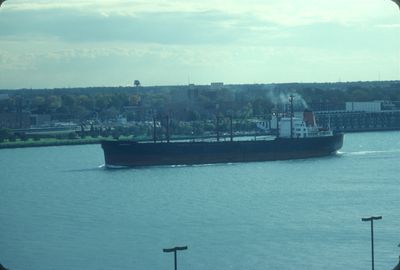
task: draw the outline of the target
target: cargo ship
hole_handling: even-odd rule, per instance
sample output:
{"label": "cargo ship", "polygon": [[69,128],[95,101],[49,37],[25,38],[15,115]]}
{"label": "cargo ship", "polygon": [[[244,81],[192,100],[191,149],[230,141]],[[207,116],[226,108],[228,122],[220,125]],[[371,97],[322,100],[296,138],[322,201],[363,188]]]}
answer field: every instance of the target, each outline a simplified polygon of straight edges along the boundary
{"label": "cargo ship", "polygon": [[101,144],[104,154],[106,167],[112,168],[149,166],[158,165],[185,165],[265,161],[300,159],[325,156],[336,153],[343,146],[343,133],[335,133],[329,128],[322,129],[316,125],[314,114],[310,111],[306,110],[303,114],[303,119],[297,117],[293,117],[293,110],[289,117],[283,117],[277,121],[277,135],[271,138],[243,140],[234,139],[231,132],[230,141],[224,141],[219,140],[209,141],[176,141],[158,142],[155,140],[151,142],[141,142],[126,140],[103,140]]}

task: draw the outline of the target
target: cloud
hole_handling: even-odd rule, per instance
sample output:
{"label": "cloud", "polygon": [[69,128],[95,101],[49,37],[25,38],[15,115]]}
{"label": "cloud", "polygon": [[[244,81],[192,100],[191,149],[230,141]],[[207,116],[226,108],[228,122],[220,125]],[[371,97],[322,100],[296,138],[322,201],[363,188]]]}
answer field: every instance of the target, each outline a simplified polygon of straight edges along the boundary
{"label": "cloud", "polygon": [[268,24],[246,15],[236,17],[215,11],[176,13],[145,13],[135,16],[109,15],[90,13],[76,13],[70,10],[40,10],[9,12],[0,17],[0,23],[3,27],[0,33],[0,37],[7,38],[18,36],[24,36],[28,39],[39,37],[52,37],[64,40],[68,42],[108,42],[125,41],[144,43],[177,44],[225,44],[249,39],[249,35],[255,30],[254,26],[263,27],[256,29],[266,32],[277,32],[276,26]]}
{"label": "cloud", "polygon": [[67,1],[41,0],[32,1],[30,0],[16,0],[7,2],[8,9],[16,11],[27,10],[71,10],[84,13],[91,12],[110,16],[114,15],[135,16],[148,13],[193,13],[214,11],[223,14],[227,14],[236,16],[239,14],[251,14],[252,16],[267,22],[287,26],[302,25],[316,23],[325,23],[329,22],[344,23],[352,23],[364,21],[383,16],[384,12],[389,16],[396,16],[397,12],[390,1],[374,1],[356,0],[352,1],[344,0],[296,0],[292,1],[258,0],[239,1],[235,0],[205,0],[201,1],[193,0],[94,0],[71,0]]}
{"label": "cloud", "polygon": [[244,83],[248,82],[311,81],[335,80],[340,77],[344,79],[368,79],[372,71],[380,65],[387,67],[387,74],[393,74],[396,65],[398,12],[390,1],[340,0],[296,0],[292,1],[258,0],[239,1],[235,0],[205,0],[201,1],[187,0],[71,0],[66,1],[50,0],[11,0],[5,2],[0,12],[0,87],[24,86],[115,85],[130,83],[133,78],[139,78],[145,84],[165,84],[186,83],[189,73],[194,83],[208,83],[212,81],[219,81]]}
{"label": "cloud", "polygon": [[375,26],[378,28],[389,28],[387,29],[396,28],[400,28],[400,24],[380,24]]}
{"label": "cloud", "polygon": [[325,0],[306,0],[286,1],[264,0],[249,0],[245,2],[232,0],[221,0],[217,1],[209,0],[198,1],[190,0],[98,0],[78,0],[60,1],[38,0],[34,1],[20,0],[7,1],[7,8],[2,10],[0,21],[1,28],[0,37],[23,36],[32,37],[43,36],[59,38],[69,42],[95,42],[114,41],[171,44],[226,44],[238,42],[252,43],[263,42],[284,43],[291,37],[296,37],[300,30],[305,30],[307,35],[308,29],[313,28],[321,33],[328,32],[321,29],[320,25],[328,27],[329,31],[334,29],[347,30],[351,27],[369,26],[372,22],[377,21],[376,25],[394,25],[396,21],[388,14],[393,4],[376,1],[354,0],[355,1],[340,0],[331,1]]}
{"label": "cloud", "polygon": [[[145,85],[154,84],[184,84],[189,74],[193,83],[207,83],[211,81],[220,80],[229,83],[278,82],[303,81],[331,81],[340,78],[346,80],[367,78],[381,66],[387,67],[387,72],[394,73],[390,69],[396,65],[394,59],[386,57],[386,52],[370,52],[367,47],[356,52],[352,50],[338,52],[332,48],[319,48],[301,47],[290,45],[284,47],[280,46],[240,45],[234,44],[222,46],[218,45],[179,45],[145,44],[117,43],[87,43],[84,48],[79,44],[66,44],[58,40],[47,41],[47,46],[42,46],[46,40],[23,44],[16,42],[0,43],[0,70],[2,74],[8,76],[2,78],[0,88],[11,85],[13,79],[18,80],[18,84],[27,87],[31,85],[38,87],[93,85],[127,85],[135,78],[139,78]],[[382,72],[382,76],[387,73]]]}

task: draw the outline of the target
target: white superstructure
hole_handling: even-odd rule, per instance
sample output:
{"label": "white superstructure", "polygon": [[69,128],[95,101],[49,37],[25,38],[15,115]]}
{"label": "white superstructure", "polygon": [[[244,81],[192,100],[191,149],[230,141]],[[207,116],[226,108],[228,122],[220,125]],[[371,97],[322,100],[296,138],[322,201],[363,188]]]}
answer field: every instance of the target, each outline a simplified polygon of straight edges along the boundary
{"label": "white superstructure", "polygon": [[330,136],[333,134],[332,131],[328,130],[323,130],[316,126],[309,126],[303,119],[297,118],[293,118],[292,133],[291,132],[291,118],[289,117],[285,117],[280,119],[279,124],[279,137],[286,138],[291,138],[292,135],[294,139],[295,138],[320,137],[321,136]]}
{"label": "white superstructure", "polygon": [[330,136],[334,135],[330,128],[324,129],[316,125],[315,117],[313,112],[306,110],[303,114],[303,118],[297,117],[283,117],[279,119],[277,127],[278,129],[278,136],[284,138],[302,138],[313,137]]}

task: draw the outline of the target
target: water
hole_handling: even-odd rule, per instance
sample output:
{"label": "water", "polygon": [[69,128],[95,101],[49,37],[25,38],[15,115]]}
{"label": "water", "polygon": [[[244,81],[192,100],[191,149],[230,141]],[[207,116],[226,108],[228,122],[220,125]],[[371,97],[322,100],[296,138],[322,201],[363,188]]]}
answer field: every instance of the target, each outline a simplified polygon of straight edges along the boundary
{"label": "water", "polygon": [[0,262],[11,270],[39,269],[44,270],[95,269],[173,269],[173,254],[162,253],[162,249],[180,245],[188,245],[189,249],[178,254],[178,269],[202,270],[207,269],[370,269],[370,224],[361,221],[362,216],[383,215],[383,220],[375,222],[375,269],[392,269],[397,263],[400,221],[400,187],[399,183],[400,145],[400,132],[372,133],[346,134],[344,148],[336,156],[303,160],[193,166],[159,167],[122,170],[106,170],[100,165],[104,164],[101,147],[97,145],[0,150]]}

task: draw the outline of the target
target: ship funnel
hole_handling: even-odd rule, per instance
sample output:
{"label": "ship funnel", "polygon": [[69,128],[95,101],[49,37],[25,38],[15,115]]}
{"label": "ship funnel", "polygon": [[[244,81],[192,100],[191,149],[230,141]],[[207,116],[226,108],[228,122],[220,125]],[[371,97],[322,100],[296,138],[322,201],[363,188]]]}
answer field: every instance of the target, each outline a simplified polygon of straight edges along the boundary
{"label": "ship funnel", "polygon": [[303,114],[303,118],[305,123],[306,123],[306,125],[310,127],[310,126],[312,127],[316,126],[316,123],[315,116],[312,111],[311,111],[307,109],[306,109]]}

